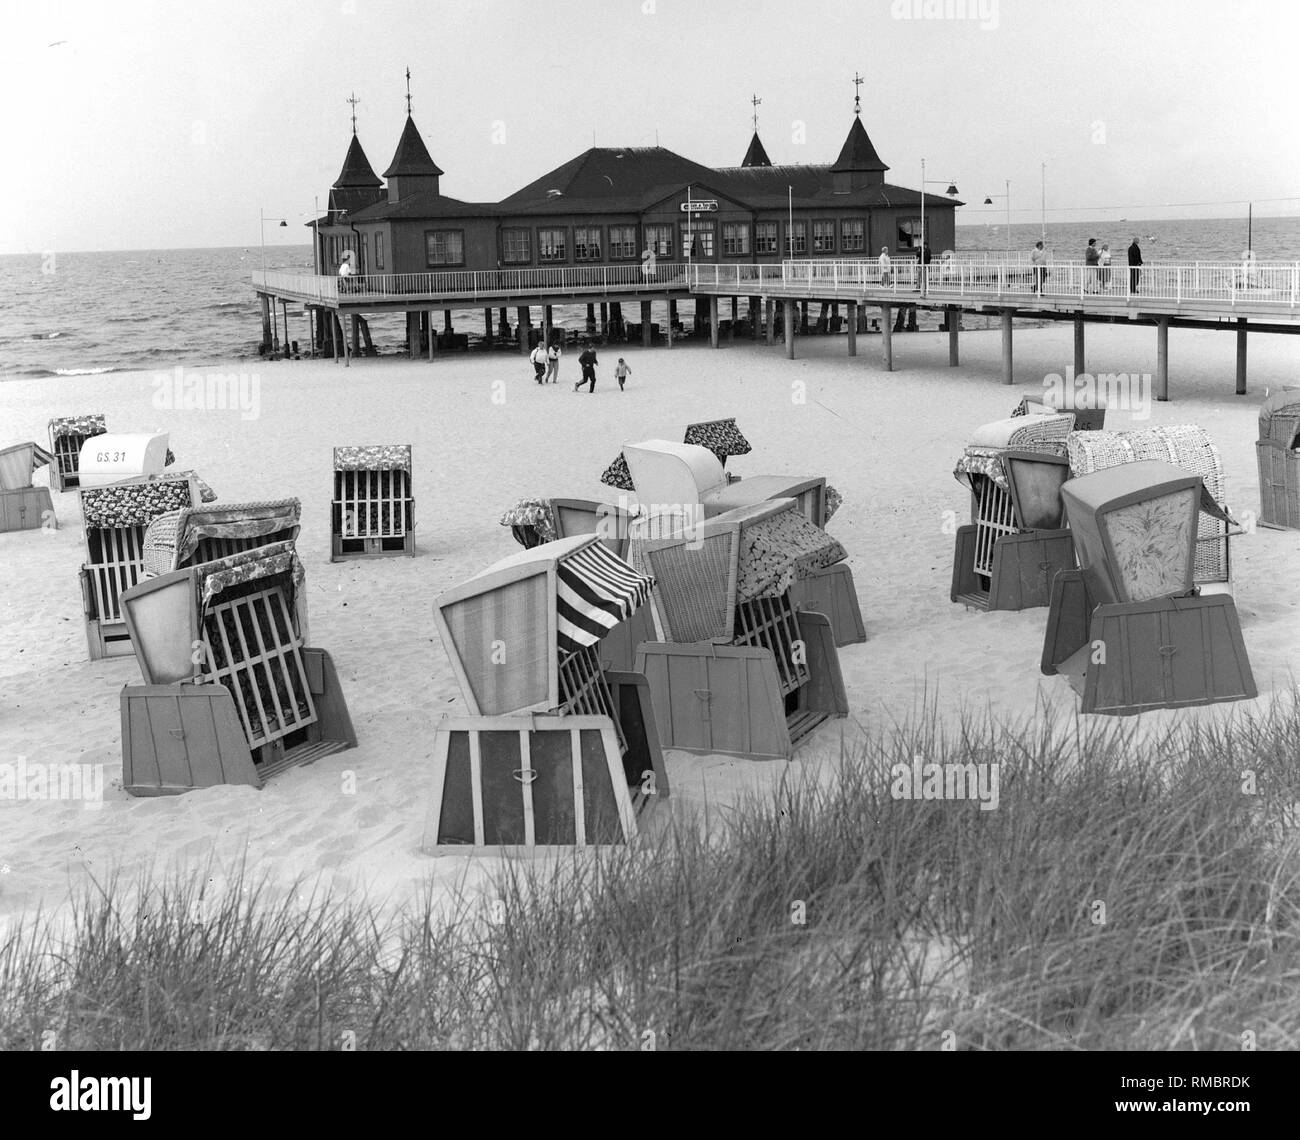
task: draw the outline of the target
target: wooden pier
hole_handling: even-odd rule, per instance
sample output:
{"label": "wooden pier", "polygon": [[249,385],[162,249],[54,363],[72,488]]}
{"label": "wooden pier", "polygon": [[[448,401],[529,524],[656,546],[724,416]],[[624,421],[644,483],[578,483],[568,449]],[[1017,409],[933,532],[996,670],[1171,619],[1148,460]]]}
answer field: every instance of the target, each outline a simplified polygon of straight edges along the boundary
{"label": "wooden pier", "polygon": [[[345,359],[358,350],[359,319],[368,313],[406,312],[411,356],[418,356],[421,332],[428,336],[430,360],[435,352],[434,312],[483,306],[490,336],[492,309],[517,309],[519,350],[529,352],[529,328],[539,327],[545,342],[550,340],[550,306],[641,303],[642,344],[651,344],[650,302],[707,301],[711,344],[720,347],[719,297],[731,297],[734,318],[737,297],[749,297],[751,312],[761,305],[766,344],[774,344],[776,305],[781,307],[786,355],[794,358],[796,305],[814,303],[847,308],[848,354],[857,355],[857,335],[866,330],[866,309],[880,309],[881,357],[884,370],[895,370],[892,321],[900,309],[944,311],[949,340],[949,365],[959,366],[960,313],[997,315],[1001,321],[1003,382],[1013,384],[1013,319],[1070,320],[1074,323],[1074,369],[1084,373],[1085,324],[1123,320],[1157,328],[1156,398],[1168,400],[1168,332],[1171,327],[1202,327],[1234,332],[1237,337],[1236,392],[1245,394],[1248,331],[1300,333],[1300,263],[1145,264],[1135,276],[1128,266],[1113,266],[1106,277],[1082,263],[1052,263],[1040,290],[1025,259],[972,256],[933,262],[923,274],[916,260],[894,260],[888,284],[883,284],[875,260],[788,261],[778,264],[683,263],[375,275],[342,278],[279,270],[254,272],[251,283],[262,299],[265,342],[270,346],[273,306],[301,303],[337,328]],[[542,308],[542,324],[531,325],[531,308]],[[343,335],[342,320],[352,317],[351,337]]]}

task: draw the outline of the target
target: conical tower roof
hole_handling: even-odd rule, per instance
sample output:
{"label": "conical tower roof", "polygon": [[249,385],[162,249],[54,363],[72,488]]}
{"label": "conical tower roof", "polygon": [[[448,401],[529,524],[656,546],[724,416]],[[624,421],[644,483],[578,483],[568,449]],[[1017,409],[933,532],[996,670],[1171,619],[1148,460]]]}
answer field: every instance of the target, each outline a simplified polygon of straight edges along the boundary
{"label": "conical tower roof", "polygon": [[361,188],[372,189],[381,187],[382,181],[375,173],[359,141],[358,137],[354,134],[351,140],[340,175],[332,185],[336,188]]}
{"label": "conical tower roof", "polygon": [[855,116],[852,126],[836,162],[831,168],[832,172],[857,172],[874,171],[883,172],[890,169],[879,157],[859,118]]}
{"label": "conical tower roof", "polygon": [[747,151],[741,165],[743,167],[770,167],[772,164],[759,138],[757,131],[755,130]]}
{"label": "conical tower roof", "polygon": [[444,173],[432,159],[409,113],[392,162],[384,174],[385,178],[428,175],[439,176]]}

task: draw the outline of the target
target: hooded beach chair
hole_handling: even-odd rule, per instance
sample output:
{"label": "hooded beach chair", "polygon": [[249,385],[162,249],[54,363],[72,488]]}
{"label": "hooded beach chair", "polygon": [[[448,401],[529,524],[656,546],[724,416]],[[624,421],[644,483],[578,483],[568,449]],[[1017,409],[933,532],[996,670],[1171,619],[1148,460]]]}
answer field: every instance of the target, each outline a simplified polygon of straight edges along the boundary
{"label": "hooded beach chair", "polygon": [[57,528],[50,490],[46,487],[33,487],[32,476],[36,466],[54,463],[52,454],[30,440],[0,444],[0,532],[42,528]]}
{"label": "hooded beach chair", "polygon": [[1124,432],[1072,432],[1066,441],[1072,479],[1122,464],[1143,461],[1166,462],[1201,477],[1206,491],[1220,509],[1202,511],[1199,521],[1194,574],[1197,585],[1225,584],[1230,581],[1229,530],[1225,493],[1225,479],[1219,451],[1205,431],[1197,425],[1174,425]]}
{"label": "hooded beach chair", "polygon": [[437,598],[434,617],[470,715],[444,721],[435,737],[434,789],[423,847],[433,853],[472,846],[532,848],[629,842],[636,835],[638,813],[668,791],[648,685],[642,676],[604,670],[597,647],[609,631],[646,604],[652,582],[606,548],[595,535],[578,535],[539,545],[502,560]]}
{"label": "hooded beach chair", "polygon": [[1053,587],[1041,667],[1044,674],[1063,674],[1082,697],[1081,712],[1117,715],[1251,698],[1257,693],[1232,597],[1223,593],[1200,595],[1194,582],[1199,517],[1206,513],[1227,522],[1227,516],[1206,489],[1201,477],[1166,462],[1137,460],[1066,481],[1060,489],[1080,568],[1058,572]]}
{"label": "hooded beach chair", "polygon": [[685,430],[683,443],[704,446],[714,453],[724,467],[728,458],[732,456],[747,454],[752,451],[752,446],[737,427],[734,418],[721,419],[690,424]]}
{"label": "hooded beach chair", "polygon": [[50,486],[52,490],[61,492],[79,487],[79,464],[82,447],[89,438],[107,433],[104,413],[52,418],[49,422],[50,450],[54,457],[50,472]]}
{"label": "hooded beach chair", "polygon": [[957,528],[950,600],[985,610],[1019,610],[1048,604],[1055,573],[1074,566],[1073,546],[1064,525],[1059,489],[1069,474],[1064,447],[1074,419],[1070,414],[1012,416],[983,426],[974,432],[953,474],[971,490],[971,524]]}
{"label": "hooded beach chair", "polygon": [[331,508],[331,561],[403,555],[413,556],[415,552],[411,445],[378,445],[336,447],[333,451],[334,470],[333,497]]}
{"label": "hooded beach chair", "polygon": [[655,602],[665,640],[641,645],[637,652],[638,671],[648,678],[663,745],[699,753],[727,753],[758,759],[789,757],[795,746],[827,718],[847,715],[847,703],[831,621],[823,614],[795,609],[789,589],[802,576],[841,561],[846,553],[836,540],[806,520],[793,500],[784,499],[736,509],[703,521],[670,537],[633,539],[634,560],[656,579]]}
{"label": "hooded beach chair", "polygon": [[1282,390],[1268,397],[1259,410],[1259,437],[1256,444],[1261,500],[1260,524],[1273,528],[1300,529],[1300,388]]}
{"label": "hooded beach chair", "polygon": [[132,795],[157,796],[222,784],[261,785],[278,772],[356,745],[356,738],[332,660],[325,650],[308,647],[297,617],[296,597],[302,592],[304,575],[292,542],[283,540],[149,578],[122,593],[122,609],[145,683],[122,688],[123,785]]}
{"label": "hooded beach chair", "polygon": [[80,572],[88,648],[91,660],[129,655],[134,651],[120,607],[120,595],[144,577],[144,543],[147,527],[157,516],[214,500],[215,495],[194,472],[175,472],[158,475],[138,475],[103,487],[82,486],[79,491],[85,533],[86,559]]}

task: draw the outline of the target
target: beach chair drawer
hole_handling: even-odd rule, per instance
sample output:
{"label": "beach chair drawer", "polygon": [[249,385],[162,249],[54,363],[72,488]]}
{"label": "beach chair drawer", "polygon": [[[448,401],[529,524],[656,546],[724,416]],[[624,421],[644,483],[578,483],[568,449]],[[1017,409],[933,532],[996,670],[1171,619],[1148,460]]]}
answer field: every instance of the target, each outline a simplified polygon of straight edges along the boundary
{"label": "beach chair drawer", "polygon": [[49,488],[26,487],[21,489],[0,491],[0,532],[37,529],[47,524],[57,527]]}
{"label": "beach chair drawer", "polygon": [[635,836],[637,827],[613,722],[607,717],[468,717],[447,719],[437,730],[434,745],[434,784],[422,847],[427,853],[438,854],[485,847],[529,850],[541,846],[588,846],[626,843]]}

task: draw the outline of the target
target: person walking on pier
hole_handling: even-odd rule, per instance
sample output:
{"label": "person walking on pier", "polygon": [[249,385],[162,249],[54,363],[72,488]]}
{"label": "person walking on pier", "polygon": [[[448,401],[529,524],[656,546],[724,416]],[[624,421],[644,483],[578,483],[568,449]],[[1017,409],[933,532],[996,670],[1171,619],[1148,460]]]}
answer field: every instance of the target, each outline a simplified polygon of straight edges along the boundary
{"label": "person walking on pier", "polygon": [[1137,294],[1139,290],[1139,285],[1143,260],[1137,236],[1134,236],[1127,252],[1127,258],[1129,269],[1129,289],[1132,294]]}
{"label": "person walking on pier", "polygon": [[615,377],[618,383],[620,390],[624,390],[625,382],[631,371],[630,367],[626,363],[624,358],[620,357],[615,369]]}
{"label": "person walking on pier", "polygon": [[1099,269],[1101,289],[1105,291],[1109,289],[1111,278],[1111,254],[1108,243],[1103,243],[1099,256]]}
{"label": "person walking on pier", "polygon": [[1046,254],[1043,241],[1039,240],[1036,244],[1031,254],[1031,260],[1033,268],[1034,286],[1036,293],[1041,296],[1044,290],[1046,275]]}
{"label": "person walking on pier", "polygon": [[588,341],[578,361],[582,369],[581,379],[575,384],[574,391],[579,391],[584,383],[589,383],[589,393],[594,393],[596,378],[595,368],[598,363],[597,354]]}
{"label": "person walking on pier", "polygon": [[891,275],[891,263],[888,246],[882,246],[878,260],[878,264],[880,273],[880,285],[883,287],[888,287],[892,284]]}
{"label": "person walking on pier", "polygon": [[535,379],[539,385],[544,383],[544,375],[547,369],[547,353],[540,341],[532,351],[529,358],[535,369]]}
{"label": "person walking on pier", "polygon": [[1096,238],[1089,238],[1085,252],[1085,262],[1083,292],[1098,292],[1098,268],[1100,256],[1096,246]]}
{"label": "person walking on pier", "polygon": [[544,382],[558,383],[558,368],[561,355],[561,349],[558,343],[553,342],[547,350],[547,369]]}

